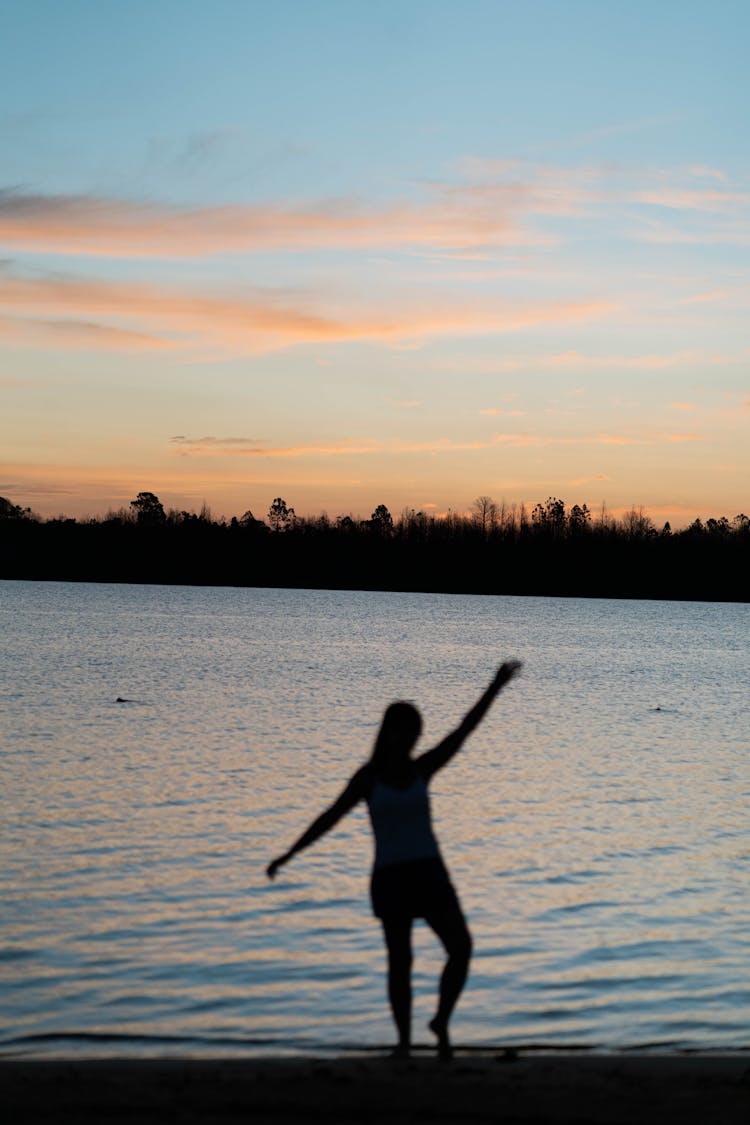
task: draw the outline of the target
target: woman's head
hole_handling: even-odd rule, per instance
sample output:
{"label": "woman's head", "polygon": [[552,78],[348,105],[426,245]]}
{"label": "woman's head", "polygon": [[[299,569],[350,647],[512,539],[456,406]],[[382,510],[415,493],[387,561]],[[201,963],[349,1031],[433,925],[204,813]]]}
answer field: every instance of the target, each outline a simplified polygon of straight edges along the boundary
{"label": "woman's head", "polygon": [[372,757],[373,763],[386,767],[407,759],[421,732],[422,726],[421,715],[414,705],[405,701],[398,701],[389,705],[385,712],[375,744]]}

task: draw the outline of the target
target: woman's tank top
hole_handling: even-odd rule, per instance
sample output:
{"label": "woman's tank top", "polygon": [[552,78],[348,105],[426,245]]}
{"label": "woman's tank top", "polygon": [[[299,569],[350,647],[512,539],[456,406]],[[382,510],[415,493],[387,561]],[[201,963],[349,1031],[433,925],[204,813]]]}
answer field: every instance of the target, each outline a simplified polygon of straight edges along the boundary
{"label": "woman's tank top", "polygon": [[439,849],[432,830],[428,790],[425,780],[418,774],[414,781],[404,789],[392,787],[378,780],[374,782],[367,802],[375,840],[375,868],[414,860],[439,856]]}

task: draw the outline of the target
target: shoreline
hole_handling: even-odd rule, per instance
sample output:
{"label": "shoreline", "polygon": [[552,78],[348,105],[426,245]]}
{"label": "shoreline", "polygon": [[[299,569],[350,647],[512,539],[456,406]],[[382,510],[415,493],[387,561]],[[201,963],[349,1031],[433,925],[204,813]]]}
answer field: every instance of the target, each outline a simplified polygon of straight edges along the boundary
{"label": "shoreline", "polygon": [[523,588],[479,589],[468,586],[447,584],[437,587],[426,587],[422,584],[372,584],[332,583],[311,585],[301,581],[276,584],[268,581],[244,582],[229,580],[164,577],[146,578],[139,576],[129,578],[117,577],[65,576],[0,574],[0,582],[83,585],[208,588],[212,589],[293,591],[297,592],[362,593],[407,595],[418,594],[462,597],[529,598],[569,601],[631,601],[736,605],[747,605],[750,601],[750,593],[741,597],[736,590],[728,594],[720,590],[705,594],[693,590],[682,593],[669,593],[661,589],[645,592],[641,590],[630,592],[620,587],[604,590],[591,590],[588,586],[582,589],[555,591]]}
{"label": "shoreline", "polygon": [[448,1064],[422,1053],[403,1061],[386,1057],[150,1058],[0,1058],[0,1102],[8,1125],[84,1125],[113,1120],[149,1125],[159,1122],[213,1122],[223,1125],[301,1121],[436,1122],[461,1121],[478,1123],[503,1121],[507,1125],[583,1125],[669,1125],[734,1125],[746,1121],[750,1102],[750,1052],[612,1053],[507,1050],[463,1051],[459,1048]]}

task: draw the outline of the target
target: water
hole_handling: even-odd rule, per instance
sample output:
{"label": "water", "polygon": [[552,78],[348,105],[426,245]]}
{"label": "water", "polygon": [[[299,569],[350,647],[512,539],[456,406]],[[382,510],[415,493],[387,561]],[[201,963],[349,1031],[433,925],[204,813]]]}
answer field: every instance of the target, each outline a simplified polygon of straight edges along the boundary
{"label": "water", "polygon": [[[748,701],[750,606],[370,593],[0,582],[0,810],[0,1050],[4,1053],[133,1053],[288,1052],[377,1046],[394,1040],[385,998],[383,944],[367,898],[371,846],[365,810],[357,809],[315,848],[295,858],[272,885],[263,874],[268,860],[289,845],[367,755],[384,705],[395,697],[413,698],[425,711],[424,747],[440,738],[472,704],[501,659],[518,655],[527,666],[433,788],[435,825],[475,936],[475,960],[453,1029],[461,1043],[732,1048],[750,1044],[750,817],[750,705]],[[425,1042],[441,960],[436,942],[420,922],[415,937],[415,1032]]]}

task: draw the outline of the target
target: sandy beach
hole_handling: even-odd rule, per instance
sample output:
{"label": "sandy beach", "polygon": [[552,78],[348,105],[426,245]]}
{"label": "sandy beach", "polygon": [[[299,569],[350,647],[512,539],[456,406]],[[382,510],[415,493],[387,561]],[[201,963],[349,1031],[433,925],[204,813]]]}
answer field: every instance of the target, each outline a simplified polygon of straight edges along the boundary
{"label": "sandy beach", "polygon": [[500,1122],[509,1125],[549,1122],[611,1125],[679,1123],[683,1125],[737,1125],[748,1120],[750,1109],[750,1054],[504,1054],[459,1054],[448,1064],[423,1055],[404,1062],[377,1057],[322,1059],[254,1059],[0,1060],[0,1102],[7,1125],[55,1122],[60,1125],[115,1121],[148,1124],[159,1122],[261,1123],[303,1121],[433,1122]]}

